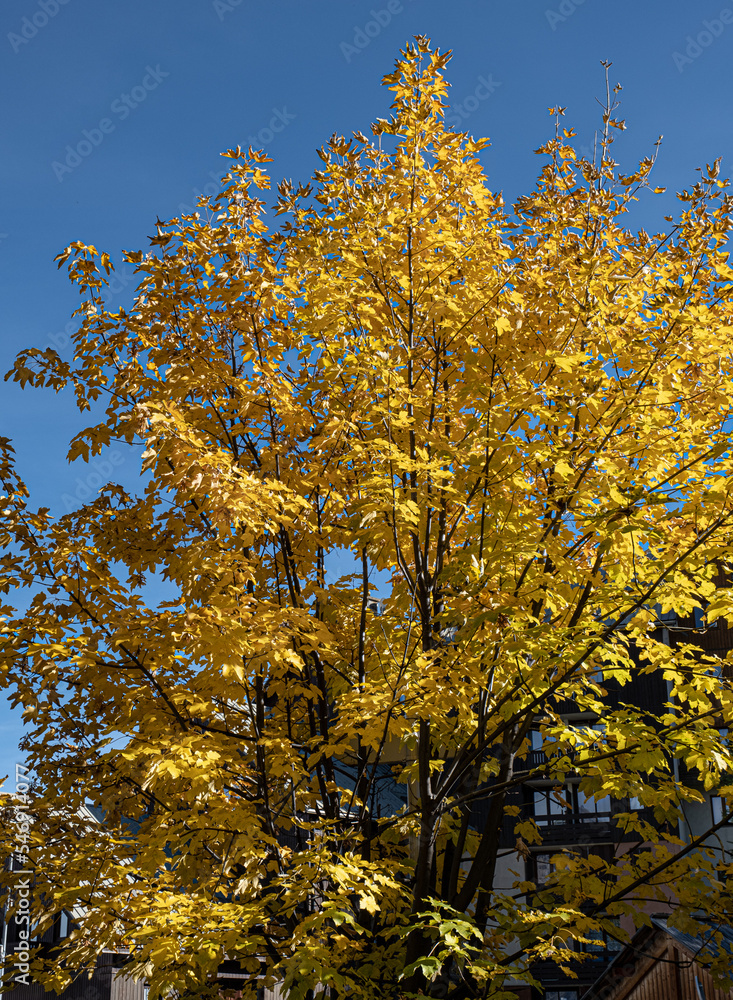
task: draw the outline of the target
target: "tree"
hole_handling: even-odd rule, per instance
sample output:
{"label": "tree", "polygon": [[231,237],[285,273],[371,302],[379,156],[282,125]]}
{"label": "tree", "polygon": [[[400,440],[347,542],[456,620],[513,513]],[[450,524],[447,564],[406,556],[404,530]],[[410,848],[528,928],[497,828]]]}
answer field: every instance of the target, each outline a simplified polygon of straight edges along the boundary
{"label": "tree", "polygon": [[[615,101],[607,101],[597,162],[577,160],[558,108],[536,188],[510,209],[487,186],[478,157],[486,142],[444,129],[446,56],[418,37],[384,82],[395,93],[391,117],[372,126],[376,139],[332,137],[311,186],[280,184],[276,225],[259,194],[269,188],[262,152],[233,150],[221,190],[194,214],[158,225],[150,253],[127,253],[140,278],[132,310],[104,308],[109,257],[77,241],[59,256],[84,295],[73,362],[34,348],[20,354],[11,376],[24,384],[72,390],[95,422],[72,440],[69,458],[96,456],[112,440],[141,445],[146,484],[138,497],[111,483],[78,510],[60,517],[31,509],[5,447],[5,590],[28,588],[28,610],[4,609],[1,674],[32,727],[25,743],[34,776],[35,915],[44,928],[60,908],[76,907],[79,927],[47,978],[57,985],[104,947],[126,950],[153,990],[203,991],[225,954],[255,978],[262,967],[297,999],[326,983],[336,995],[388,998],[416,994],[501,998],[538,958],[570,959],[572,942],[603,930],[618,935],[618,918],[644,923],[644,905],[671,901],[679,925],[694,929],[699,908],[724,921],[732,913],[725,855],[672,835],[683,807],[713,789],[731,804],[729,728],[733,714],[728,662],[701,652],[693,641],[670,647],[655,624],[660,611],[733,620],[733,597],[722,581],[733,554],[733,463],[728,440],[733,389],[729,196],[714,164],[682,198],[682,213],[668,233],[630,232],[623,218],[649,183],[653,157],[625,175],[611,157]],[[616,818],[638,846],[612,862],[565,852],[544,886],[523,877],[521,859],[543,834],[511,794],[541,772],[561,786],[572,771],[586,798],[636,799],[639,806]],[[656,716],[623,703],[609,708],[607,692],[642,674],[664,674],[671,694]],[[405,794],[404,807],[379,815],[375,786],[388,771]],[[498,883],[505,818],[516,823],[512,886]],[[604,730],[563,721],[566,703],[602,718]],[[84,801],[104,811],[104,825],[94,830],[75,818]],[[532,770],[527,755],[533,730],[549,760]]]}

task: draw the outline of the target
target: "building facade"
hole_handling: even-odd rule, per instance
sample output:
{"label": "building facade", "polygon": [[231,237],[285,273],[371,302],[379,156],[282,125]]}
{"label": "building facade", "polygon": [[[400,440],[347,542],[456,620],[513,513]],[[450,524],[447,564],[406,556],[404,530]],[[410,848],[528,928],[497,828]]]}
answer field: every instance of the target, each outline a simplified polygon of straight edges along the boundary
{"label": "building facade", "polygon": [[[733,989],[725,989],[718,986],[700,960],[701,953],[711,945],[709,940],[688,935],[668,926],[665,919],[653,918],[651,927],[641,929],[585,994],[583,1000],[732,1000]],[[710,928],[722,934],[722,942],[716,946],[724,949],[730,956],[733,967],[733,928]]]}

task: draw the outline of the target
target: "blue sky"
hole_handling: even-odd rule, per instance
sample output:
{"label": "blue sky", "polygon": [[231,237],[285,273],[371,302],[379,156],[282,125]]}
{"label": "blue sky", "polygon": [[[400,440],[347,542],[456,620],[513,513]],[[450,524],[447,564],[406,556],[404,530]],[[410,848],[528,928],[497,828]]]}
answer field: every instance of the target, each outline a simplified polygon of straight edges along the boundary
{"label": "blue sky", "polygon": [[[167,220],[189,205],[224,168],[218,153],[237,144],[263,146],[273,158],[273,178],[306,179],[319,164],[314,150],[334,132],[368,131],[370,122],[387,114],[390,94],[379,85],[403,44],[416,33],[429,34],[436,46],[455,52],[448,73],[461,129],[493,140],[483,157],[491,186],[511,200],[531,186],[541,161],[531,152],[550,136],[549,105],[567,106],[566,123],[578,129],[577,146],[592,146],[603,88],[602,59],[612,60],[611,82],[623,84],[621,115],[628,123],[615,148],[617,159],[630,168],[664,134],[654,178],[671,193],[640,204],[633,222],[656,232],[665,226],[661,216],[677,210],[672,192],[695,182],[695,167],[722,156],[724,176],[730,171],[733,140],[729,72],[733,54],[733,10],[718,0],[452,0],[124,0],[5,0],[0,15],[0,67],[4,146],[0,192],[0,366],[4,374],[21,348],[53,346],[69,357],[70,315],[79,297],[52,259],[70,240],[81,239],[109,252],[118,263],[122,249],[144,248],[157,216]],[[65,459],[69,438],[85,424],[69,398],[1,383],[0,434],[14,439],[20,473],[32,490],[33,502],[62,513],[110,478],[134,485],[138,455],[118,448],[89,467]],[[0,775],[14,771],[21,720],[0,699]],[[129,301],[133,286],[128,268],[115,286],[118,303]]]}

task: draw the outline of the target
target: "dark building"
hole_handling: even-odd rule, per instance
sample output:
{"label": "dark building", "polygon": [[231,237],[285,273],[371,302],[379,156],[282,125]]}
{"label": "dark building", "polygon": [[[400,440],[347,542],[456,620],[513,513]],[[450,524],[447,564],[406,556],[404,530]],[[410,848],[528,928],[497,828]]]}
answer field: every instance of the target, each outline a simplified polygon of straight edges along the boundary
{"label": "dark building", "polygon": [[[645,822],[656,825],[663,840],[665,831],[656,824],[651,810],[641,809],[635,800],[587,799],[579,788],[580,778],[568,775],[562,793],[556,794],[557,783],[537,776],[513,793],[508,804],[521,806],[524,815],[534,818],[543,836],[542,846],[529,846],[530,856],[525,862],[525,878],[541,886],[551,877],[553,855],[565,852],[580,856],[591,854],[609,862],[625,852],[624,833],[613,819],[618,813],[636,811]],[[615,939],[606,938],[590,944],[576,943],[584,958],[573,967],[577,978],[567,975],[553,962],[537,963],[532,970],[545,991],[517,988],[518,1000],[604,1000],[606,995],[593,992],[595,985],[609,968],[619,968],[619,955],[626,952],[624,945]],[[671,613],[659,621],[663,641],[671,645],[692,641],[707,653],[724,655],[733,645],[733,631],[722,622],[707,626],[703,614],[699,614],[682,621]],[[644,674],[639,672],[623,688],[614,682],[606,683],[608,707],[613,709],[625,704],[654,715],[661,714],[670,697],[667,684],[659,672]],[[685,840],[698,836],[721,818],[722,800],[707,794],[705,804],[687,810],[686,821],[671,832]],[[578,712],[572,703],[566,703],[556,709],[567,723],[603,728],[602,720]],[[686,992],[651,992],[633,993],[634,1000],[689,1000]],[[534,747],[521,765],[533,770],[541,768],[546,759],[542,750]],[[506,818],[501,842],[507,850],[515,844],[514,819]],[[689,993],[690,1000],[722,1000],[729,993]],[[722,838],[729,860],[733,860],[733,842],[729,832]]]}

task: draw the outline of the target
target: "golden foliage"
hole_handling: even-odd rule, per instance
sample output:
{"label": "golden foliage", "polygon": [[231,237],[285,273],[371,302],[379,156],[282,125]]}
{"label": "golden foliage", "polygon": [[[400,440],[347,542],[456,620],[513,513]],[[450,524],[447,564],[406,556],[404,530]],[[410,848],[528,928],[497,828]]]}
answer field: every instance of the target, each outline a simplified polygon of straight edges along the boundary
{"label": "golden foliage", "polygon": [[[85,295],[72,363],[50,351],[24,350],[11,373],[19,383],[74,390],[79,407],[99,418],[71,444],[70,457],[96,455],[112,440],[141,445],[146,484],[139,498],[111,483],[80,510],[59,518],[30,510],[4,445],[3,588],[29,588],[28,611],[5,608],[0,654],[3,682],[25,709],[32,770],[37,907],[77,913],[66,968],[87,964],[102,947],[126,950],[155,991],[201,989],[226,954],[250,975],[285,980],[295,1000],[322,981],[364,998],[408,993],[449,972],[492,997],[540,956],[569,961],[571,945],[627,916],[643,923],[642,900],[674,900],[680,920],[691,921],[702,900],[716,919],[731,912],[720,853],[686,847],[670,833],[684,806],[714,788],[729,801],[731,686],[720,661],[688,643],[670,647],[655,624],[658,611],[733,618],[733,601],[719,573],[731,557],[733,461],[728,441],[733,383],[729,197],[714,165],[683,198],[683,213],[667,234],[628,231],[624,217],[649,180],[653,159],[624,176],[611,158],[611,108],[596,164],[577,159],[565,128],[539,150],[545,161],[536,188],[510,209],[487,186],[478,158],[485,143],[444,128],[445,59],[419,38],[385,82],[395,94],[391,117],[373,126],[374,139],[332,137],[311,186],[280,185],[276,226],[265,208],[265,155],[232,149],[220,192],[196,214],[160,224],[150,253],[128,253],[140,277],[134,308],[110,313],[103,304],[110,260],[94,248],[75,242],[58,258]],[[531,776],[561,783],[576,774],[584,795],[640,802],[616,818],[645,848],[609,862],[565,853],[556,860],[552,885],[497,882],[502,822],[516,848],[516,869],[543,835],[515,795]],[[666,680],[670,699],[656,718],[624,703],[623,685],[645,673]],[[390,770],[406,795],[401,811],[378,815],[374,793]],[[538,732],[549,762],[530,770],[529,731]],[[85,801],[105,812],[101,828],[77,822]],[[565,722],[567,704],[605,728]],[[383,595],[381,615],[368,602]]]}

